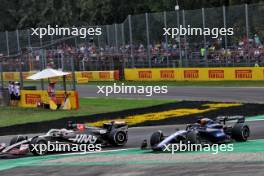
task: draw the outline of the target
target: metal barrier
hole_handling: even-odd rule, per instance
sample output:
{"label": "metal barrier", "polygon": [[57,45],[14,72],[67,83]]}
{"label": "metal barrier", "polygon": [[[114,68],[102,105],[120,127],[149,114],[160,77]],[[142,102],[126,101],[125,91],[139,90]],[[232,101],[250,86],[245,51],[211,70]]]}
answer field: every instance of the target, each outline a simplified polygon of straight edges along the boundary
{"label": "metal barrier", "polygon": [[[36,36],[32,36],[29,29],[25,30],[8,31],[0,33],[0,53],[2,56],[2,71],[21,71],[40,70],[48,66],[68,71],[72,69],[71,62],[72,58],[76,70],[108,70],[121,69],[125,67],[131,68],[146,67],[196,67],[241,66],[254,66],[255,64],[264,65],[264,51],[262,43],[257,43],[256,40],[263,42],[264,32],[264,18],[262,18],[264,11],[264,4],[259,4],[243,5],[192,10],[181,10],[168,12],[152,13],[147,13],[133,16],[129,15],[124,23],[100,26],[102,30],[102,35],[84,39],[77,37],[45,36],[41,39]],[[193,27],[207,28],[234,28],[234,36],[221,36],[215,39],[210,36],[182,36],[175,39],[163,34],[163,27],[179,27],[179,25],[186,27],[189,25]],[[204,49],[204,54],[200,54],[202,49]],[[23,52],[24,48],[28,52]]]}

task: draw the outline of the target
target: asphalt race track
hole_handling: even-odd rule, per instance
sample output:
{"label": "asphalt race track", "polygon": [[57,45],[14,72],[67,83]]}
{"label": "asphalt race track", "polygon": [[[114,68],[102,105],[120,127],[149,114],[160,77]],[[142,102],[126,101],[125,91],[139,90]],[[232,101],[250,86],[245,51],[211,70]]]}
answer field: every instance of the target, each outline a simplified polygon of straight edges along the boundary
{"label": "asphalt race track", "polygon": [[[125,176],[148,175],[156,175],[160,176],[175,175],[199,175],[203,176],[218,175],[246,176],[251,175],[262,176],[264,172],[264,157],[263,152],[257,153],[242,153],[241,160],[237,161],[228,162],[224,159],[216,163],[206,158],[206,162],[194,162],[196,163],[181,162],[181,158],[184,158],[186,154],[174,155],[174,159],[180,161],[177,163],[169,164],[126,164],[125,162],[117,165],[104,165],[100,164],[90,165],[78,165],[74,166],[66,165],[59,165],[55,166],[51,165],[35,166],[22,166],[0,171],[0,176],[18,175],[25,176],[29,175],[40,176],[44,175],[77,176],[97,175],[100,176],[116,176],[120,175]],[[110,94],[109,97],[124,98],[138,98],[188,100],[211,101],[259,103],[264,103],[264,88],[243,88],[221,87],[169,87],[168,94],[161,94],[148,97],[143,95],[115,94]],[[186,125],[168,125],[164,126],[159,126],[137,127],[129,128],[129,139],[125,148],[139,148],[143,139],[149,139],[151,134],[155,131],[162,130],[165,135],[173,132],[177,129],[184,129]],[[246,122],[250,125],[251,133],[250,140],[260,139],[264,139],[264,120]],[[97,94],[98,89],[96,86],[80,85],[78,89],[80,97],[105,97],[105,94]],[[0,143],[4,142],[9,144],[9,141],[12,136],[0,136]],[[161,156],[148,154],[143,156],[139,155],[144,161],[144,157],[152,157],[158,161]],[[260,161],[245,161],[255,158],[260,158]],[[233,156],[228,154],[229,159],[232,160]],[[100,156],[98,156],[93,158],[100,160]],[[102,155],[102,159],[109,157]],[[168,154],[164,157],[169,157],[172,155]],[[203,154],[199,157],[204,159]],[[132,156],[136,157],[136,155],[131,155]],[[209,158],[213,156],[211,154]],[[34,134],[28,135],[33,136]],[[115,148],[110,148],[110,150]]]}
{"label": "asphalt race track", "polygon": [[[167,94],[153,94],[152,96],[148,96],[136,94],[109,94],[109,97],[124,98],[138,98],[161,99],[171,99],[179,100],[202,101],[211,101],[230,102],[234,102],[257,103],[264,103],[264,88],[256,87],[193,87],[169,86]],[[78,85],[78,91],[80,97],[106,97],[105,94],[97,94],[98,90],[99,90],[97,86],[89,85]]]}
{"label": "asphalt race track", "polygon": [[199,163],[195,164],[185,163],[162,165],[126,165],[104,166],[106,165],[100,166],[101,165],[93,166],[48,166],[18,167],[11,170],[6,170],[0,172],[2,176],[12,176],[10,175],[26,176],[30,175],[39,176],[47,175],[52,176],[116,176],[178,176],[224,176],[228,175],[237,176],[248,176],[254,174],[254,176],[263,176],[264,168],[264,163],[258,163],[260,162],[252,163],[225,163],[223,160],[223,163],[209,164],[211,163]]}
{"label": "asphalt race track", "polygon": [[[152,133],[158,130],[162,130],[163,131],[165,135],[173,133],[176,129],[185,129],[185,126],[187,125],[167,125],[165,126],[155,126],[141,127],[137,127],[129,128],[128,139],[129,137],[128,142],[126,146],[126,148],[135,148],[140,147],[141,143],[144,139],[149,139]],[[251,135],[249,139],[264,139],[264,120],[260,121],[255,121],[247,122],[247,124],[249,124],[251,131]],[[7,136],[0,136],[0,143],[6,143],[8,144],[10,140],[14,135],[9,135]],[[27,134],[27,136],[31,137],[39,134]]]}
{"label": "asphalt race track", "polygon": [[[230,174],[235,176],[238,175],[249,175],[253,173],[256,175],[263,175],[264,167],[264,162],[229,162],[221,161],[223,162],[214,163],[209,160],[206,162],[197,162],[193,164],[181,162],[173,164],[137,164],[133,165],[129,164],[113,165],[105,165],[77,166],[63,166],[65,165],[57,166],[26,166],[18,167],[1,171],[0,172],[1,176],[10,175],[54,175],[67,175],[71,176],[90,175],[98,175],[102,176],[113,175],[113,176],[120,175],[132,176],[137,175],[188,175],[206,175],[223,175]],[[165,135],[173,132],[177,129],[183,129],[186,125],[171,125],[167,126],[139,127],[129,128],[129,140],[125,148],[138,148],[144,139],[149,139],[152,133],[157,130],[162,130]],[[259,139],[264,138],[264,132],[263,134],[264,125],[264,121],[253,121],[247,122],[250,126],[251,130],[251,135],[250,140]],[[8,142],[12,136],[0,136],[0,142]],[[171,156],[169,153],[167,157]],[[210,156],[214,156],[211,153]],[[172,155],[176,157],[178,155]]]}
{"label": "asphalt race track", "polygon": [[[166,134],[169,134],[174,133],[176,129],[185,129],[186,125],[170,125],[168,126],[162,126],[144,127],[140,127],[130,128],[129,131],[129,140],[126,146],[126,147],[130,148],[139,147],[142,141],[142,140],[147,139],[147,140],[150,139],[151,134],[156,131],[158,130],[162,130],[166,136]],[[249,139],[264,139],[264,121],[253,121],[251,122],[247,122],[247,124],[249,124],[251,131],[251,135]]]}

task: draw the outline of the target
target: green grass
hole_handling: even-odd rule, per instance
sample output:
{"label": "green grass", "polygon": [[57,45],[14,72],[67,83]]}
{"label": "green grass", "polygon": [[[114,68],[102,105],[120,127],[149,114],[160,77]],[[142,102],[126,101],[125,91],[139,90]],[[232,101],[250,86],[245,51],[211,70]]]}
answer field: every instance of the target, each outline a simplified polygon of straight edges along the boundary
{"label": "green grass", "polygon": [[162,104],[166,103],[173,102],[172,100],[152,100],[130,99],[100,98],[80,98],[80,107],[78,111],[74,110],[70,111],[59,110],[55,111],[43,109],[38,108],[38,109],[27,108],[7,107],[0,107],[0,127],[13,125],[16,124],[22,124],[30,122],[35,122],[53,120],[71,116],[89,115],[102,113],[118,111],[137,108],[145,107]]}

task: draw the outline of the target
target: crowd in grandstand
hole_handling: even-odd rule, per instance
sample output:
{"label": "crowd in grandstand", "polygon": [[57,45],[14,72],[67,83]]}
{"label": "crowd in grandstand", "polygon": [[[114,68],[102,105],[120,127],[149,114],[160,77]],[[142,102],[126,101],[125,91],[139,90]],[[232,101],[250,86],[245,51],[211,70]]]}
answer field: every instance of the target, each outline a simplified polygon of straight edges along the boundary
{"label": "crowd in grandstand", "polygon": [[[165,65],[172,62],[179,64],[181,58],[187,65],[185,66],[190,66],[190,63],[195,63],[191,66],[197,65],[202,67],[201,63],[205,63],[210,66],[232,66],[230,65],[239,66],[260,66],[264,65],[264,53],[263,40],[256,34],[250,39],[245,38],[237,42],[232,45],[228,45],[227,49],[225,49],[224,39],[220,38],[212,42],[202,43],[186,42],[182,38],[180,42],[176,40],[167,44],[164,42],[159,43],[157,42],[149,45],[148,47],[142,43],[139,43],[132,46],[128,44],[118,46],[111,46],[107,45],[99,47],[94,41],[77,45],[75,44],[71,44],[64,42],[45,49],[46,64],[52,67],[59,68],[61,63],[60,64],[62,58],[73,57],[75,65],[77,65],[77,69],[85,69],[84,65],[90,64],[95,61],[99,65],[108,64],[117,60],[129,62],[131,57],[133,57],[135,65],[140,67],[140,63],[148,63],[150,58],[153,66],[161,64]],[[22,64],[27,65],[26,62],[40,62],[41,55],[43,55],[43,50],[33,50],[30,57],[23,57],[29,61],[24,60]],[[19,58],[11,60],[6,60],[5,64],[18,64]],[[65,65],[70,64],[70,60],[66,59],[63,61]],[[19,69],[17,67],[16,67],[10,69]],[[27,68],[30,69],[38,69],[36,68]]]}
{"label": "crowd in grandstand", "polygon": [[61,55],[62,54],[75,54],[77,59],[82,60],[88,61],[94,59],[106,59],[110,57],[125,57],[125,58],[133,56],[136,62],[148,62],[149,57],[153,63],[166,63],[167,59],[176,61],[180,59],[180,52],[183,59],[184,58],[191,61],[193,60],[196,61],[207,59],[209,63],[225,63],[229,64],[234,63],[244,63],[248,64],[257,62],[261,65],[264,61],[264,50],[262,41],[259,36],[255,34],[253,39],[249,39],[245,38],[237,42],[237,44],[230,45],[225,49],[224,43],[221,38],[211,43],[206,43],[205,48],[203,43],[193,44],[191,45],[183,40],[181,40],[181,51],[179,48],[179,42],[175,41],[174,43],[168,43],[168,46],[165,42],[157,43],[149,45],[149,53],[147,46],[142,43],[138,43],[137,45],[133,45],[132,52],[130,44],[122,45],[117,48],[116,46],[110,46],[98,47],[93,43],[84,44],[77,47],[70,46],[65,44],[58,46],[57,52]]}

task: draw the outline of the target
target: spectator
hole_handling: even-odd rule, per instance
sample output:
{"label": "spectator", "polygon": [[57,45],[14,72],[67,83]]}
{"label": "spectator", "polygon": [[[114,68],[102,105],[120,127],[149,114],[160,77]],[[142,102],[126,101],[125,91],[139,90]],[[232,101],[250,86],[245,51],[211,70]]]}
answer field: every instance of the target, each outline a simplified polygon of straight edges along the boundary
{"label": "spectator", "polygon": [[255,47],[256,46],[257,47],[261,45],[261,42],[259,37],[256,33],[254,36]]}
{"label": "spectator", "polygon": [[55,84],[57,83],[53,82],[50,82],[48,86],[48,95],[50,99],[55,100],[56,96],[55,98]]}
{"label": "spectator", "polygon": [[14,87],[14,94],[15,98],[13,99],[15,99],[14,103],[16,103],[13,105],[17,106],[20,100],[20,83],[19,82],[15,82]]}
{"label": "spectator", "polygon": [[205,55],[206,50],[203,46],[200,50],[200,56],[203,58]]}
{"label": "spectator", "polygon": [[15,97],[14,90],[14,82],[13,81],[9,81],[8,88],[9,93],[10,97],[10,105],[13,106],[14,106]]}

